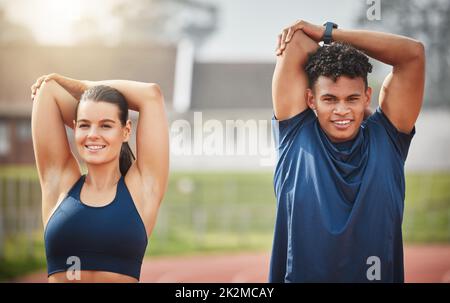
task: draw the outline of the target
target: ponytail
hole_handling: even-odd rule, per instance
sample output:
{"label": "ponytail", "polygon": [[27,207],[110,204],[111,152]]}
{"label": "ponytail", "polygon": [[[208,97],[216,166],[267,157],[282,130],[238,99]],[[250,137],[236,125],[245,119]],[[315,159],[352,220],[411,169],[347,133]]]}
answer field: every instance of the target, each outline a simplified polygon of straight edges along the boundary
{"label": "ponytail", "polygon": [[125,176],[132,164],[135,159],[135,157],[128,143],[129,142],[124,142],[122,145],[120,153],[119,163],[120,171],[122,176]]}

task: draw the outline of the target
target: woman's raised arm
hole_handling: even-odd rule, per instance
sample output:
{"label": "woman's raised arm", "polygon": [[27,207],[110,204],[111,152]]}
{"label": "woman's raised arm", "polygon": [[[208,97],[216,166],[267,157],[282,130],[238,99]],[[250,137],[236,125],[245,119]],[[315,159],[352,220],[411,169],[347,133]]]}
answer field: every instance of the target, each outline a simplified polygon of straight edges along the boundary
{"label": "woman's raised arm", "polygon": [[32,110],[32,135],[34,151],[38,173],[42,190],[44,216],[55,204],[60,193],[66,189],[68,185],[74,183],[80,175],[80,169],[78,164],[70,149],[64,125],[64,122],[68,123],[74,119],[77,101],[64,89],[59,84],[54,81],[49,81],[40,85],[39,89],[35,91]]}

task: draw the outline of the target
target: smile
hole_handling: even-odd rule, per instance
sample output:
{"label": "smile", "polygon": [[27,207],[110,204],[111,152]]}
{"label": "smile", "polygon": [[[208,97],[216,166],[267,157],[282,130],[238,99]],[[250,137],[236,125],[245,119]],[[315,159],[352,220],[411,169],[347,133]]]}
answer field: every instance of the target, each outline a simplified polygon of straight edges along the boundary
{"label": "smile", "polygon": [[85,149],[86,148],[89,150],[100,150],[106,147],[106,145],[85,145]]}
{"label": "smile", "polygon": [[341,120],[337,121],[332,121],[335,123],[339,125],[346,125],[350,123],[352,121],[350,120]]}
{"label": "smile", "polygon": [[338,120],[332,121],[332,122],[336,128],[342,130],[346,130],[350,125],[352,121],[353,120],[348,119],[346,120]]}

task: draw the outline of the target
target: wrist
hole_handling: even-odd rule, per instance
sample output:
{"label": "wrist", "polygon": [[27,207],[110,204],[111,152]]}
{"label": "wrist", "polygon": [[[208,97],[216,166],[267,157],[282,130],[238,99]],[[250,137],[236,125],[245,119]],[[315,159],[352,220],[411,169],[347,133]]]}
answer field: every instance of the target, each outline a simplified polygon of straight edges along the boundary
{"label": "wrist", "polygon": [[339,29],[333,29],[332,34],[332,41],[334,42],[338,41],[341,41],[342,39],[340,34],[342,33],[343,29],[341,29],[337,28]]}
{"label": "wrist", "polygon": [[315,25],[307,23],[302,29],[303,32],[310,38],[317,43],[318,43],[321,41],[325,31],[325,26],[319,25]]}
{"label": "wrist", "polygon": [[61,76],[60,78],[61,84],[72,96],[78,100],[80,100],[80,99],[82,95],[89,87],[87,83],[86,84],[87,81],[70,78]]}
{"label": "wrist", "polygon": [[335,23],[329,21],[324,24],[324,28],[325,28],[322,36],[321,39],[325,45],[331,44],[333,41],[333,33],[338,27],[339,26]]}

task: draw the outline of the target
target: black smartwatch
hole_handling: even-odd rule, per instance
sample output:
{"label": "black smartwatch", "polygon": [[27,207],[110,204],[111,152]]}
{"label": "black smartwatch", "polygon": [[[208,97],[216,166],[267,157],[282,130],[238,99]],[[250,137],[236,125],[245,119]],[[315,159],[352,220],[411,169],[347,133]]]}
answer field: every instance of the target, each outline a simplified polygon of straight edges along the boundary
{"label": "black smartwatch", "polygon": [[324,46],[325,45],[331,44],[332,40],[332,30],[338,28],[338,25],[335,23],[331,22],[327,22],[323,24],[325,26],[325,30],[322,40],[324,42]]}

